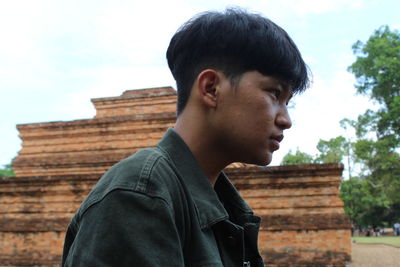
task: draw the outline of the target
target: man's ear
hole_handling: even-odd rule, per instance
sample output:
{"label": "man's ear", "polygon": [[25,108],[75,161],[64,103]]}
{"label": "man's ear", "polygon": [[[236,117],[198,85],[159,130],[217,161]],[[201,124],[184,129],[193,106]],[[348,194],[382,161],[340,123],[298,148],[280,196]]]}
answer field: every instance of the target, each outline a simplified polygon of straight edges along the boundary
{"label": "man's ear", "polygon": [[209,107],[214,108],[217,106],[218,91],[217,89],[221,82],[221,73],[215,70],[211,69],[205,69],[198,75],[197,80],[197,89],[202,103]]}

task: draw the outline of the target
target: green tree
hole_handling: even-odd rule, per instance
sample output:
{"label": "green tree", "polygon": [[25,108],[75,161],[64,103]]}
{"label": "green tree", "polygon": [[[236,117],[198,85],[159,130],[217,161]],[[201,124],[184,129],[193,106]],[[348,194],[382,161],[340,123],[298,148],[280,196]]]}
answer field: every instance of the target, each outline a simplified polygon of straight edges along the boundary
{"label": "green tree", "polygon": [[333,163],[342,162],[346,157],[351,156],[351,143],[342,136],[338,136],[338,137],[327,140],[320,139],[317,146],[319,153],[318,155],[311,155],[301,151],[297,148],[294,153],[290,150],[284,157],[281,164],[285,165],[292,164],[299,164],[322,163]]}
{"label": "green tree", "polygon": [[344,137],[341,136],[327,140],[320,139],[317,146],[319,153],[318,155],[311,155],[301,151],[297,148],[294,153],[290,150],[283,158],[281,162],[282,165],[302,164],[321,163],[335,163],[342,162],[345,157],[349,157],[351,152],[350,150],[351,144]]}
{"label": "green tree", "polygon": [[348,180],[343,181],[341,188],[341,197],[345,204],[345,209],[354,222],[362,226],[372,225],[377,226],[384,224],[389,225],[400,218],[400,98],[400,33],[395,30],[391,31],[386,25],[376,30],[366,42],[357,41],[353,46],[353,52],[357,57],[355,61],[348,69],[356,76],[356,89],[359,94],[368,95],[377,106],[375,110],[369,109],[355,120],[343,119],[340,124],[346,129],[351,128],[355,130],[356,138],[351,142],[340,136],[329,140],[320,140],[318,144],[319,155],[314,158],[314,162],[324,163],[344,161],[347,157],[347,166],[355,165],[360,166],[358,173]]}
{"label": "green tree", "polygon": [[317,159],[319,162],[324,163],[331,163],[340,162],[345,159],[343,158],[350,155],[350,148],[351,146],[349,142],[342,136],[338,136],[338,137],[327,140],[320,140],[317,145],[317,148],[320,153],[320,154]]}
{"label": "green tree", "polygon": [[370,132],[374,133],[378,142],[382,141],[392,149],[399,147],[400,135],[400,35],[399,31],[391,31],[386,25],[376,30],[365,44],[358,40],[353,46],[353,51],[357,57],[356,61],[348,68],[355,76],[357,82],[355,86],[358,93],[367,95],[374,101],[380,105],[378,111],[367,110],[364,114],[359,116],[358,120],[350,123],[356,129],[357,137],[365,139]]}
{"label": "green tree", "polygon": [[388,26],[383,26],[374,32],[366,43],[358,41],[353,45],[353,51],[357,58],[355,62],[348,68],[355,76],[357,82],[355,86],[358,93],[367,95],[380,106],[377,111],[367,110],[364,114],[360,115],[356,121],[347,120],[347,124],[353,126],[356,131],[357,139],[354,145],[355,154],[357,158],[364,166],[364,172],[362,175],[371,186],[372,193],[375,195],[385,195],[393,205],[400,202],[400,157],[399,153],[400,145],[400,35],[398,31],[391,31]]}
{"label": "green tree", "polygon": [[0,177],[11,177],[15,176],[15,175],[12,168],[10,164],[6,164],[8,165],[3,165],[3,168],[0,168]]}
{"label": "green tree", "polygon": [[299,151],[298,147],[294,153],[290,150],[289,151],[283,158],[281,162],[281,165],[286,165],[305,164],[309,164],[314,163],[314,159],[313,156],[308,154],[304,152]]}
{"label": "green tree", "polygon": [[328,140],[321,139],[318,143],[317,148],[320,154],[316,157],[315,162],[322,163],[344,163],[347,167],[348,175],[349,179],[351,176],[354,156],[353,153],[353,144],[343,136],[339,136]]}
{"label": "green tree", "polygon": [[394,209],[392,212],[390,202],[384,194],[372,194],[371,186],[367,181],[354,177],[342,182],[340,189],[340,196],[345,205],[344,209],[351,219],[353,223],[361,227],[370,226],[387,226],[392,224]]}
{"label": "green tree", "polygon": [[[383,105],[387,108],[391,108],[392,104],[398,101],[400,84],[400,35],[398,31],[391,31],[388,26],[383,26],[376,30],[366,43],[358,41],[353,45],[353,51],[357,58],[355,62],[348,68],[355,76],[357,80],[356,88],[358,93],[364,94],[369,96],[374,100]],[[388,129],[385,131],[391,131],[395,129]]]}
{"label": "green tree", "polygon": [[341,197],[345,204],[345,210],[358,225],[372,225],[377,226],[383,223],[389,225],[400,218],[400,157],[399,153],[400,147],[400,35],[398,31],[391,31],[388,26],[383,26],[374,32],[367,42],[357,41],[353,46],[353,51],[358,59],[348,68],[356,77],[356,88],[358,93],[369,96],[379,107],[375,110],[369,109],[355,120],[344,119],[341,126],[350,126],[355,129],[356,139],[353,144],[354,158],[362,167],[358,177],[343,182],[341,186]]}

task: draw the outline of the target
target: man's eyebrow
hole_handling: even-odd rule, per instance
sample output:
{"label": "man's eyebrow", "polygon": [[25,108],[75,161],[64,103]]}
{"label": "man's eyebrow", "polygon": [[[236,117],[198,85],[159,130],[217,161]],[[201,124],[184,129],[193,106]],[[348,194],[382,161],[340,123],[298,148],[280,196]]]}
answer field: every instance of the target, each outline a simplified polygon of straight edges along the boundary
{"label": "man's eyebrow", "polygon": [[277,85],[281,87],[281,88],[287,90],[285,89],[290,90],[290,86],[291,87],[289,82],[283,79],[278,77],[274,77],[273,80],[276,84]]}
{"label": "man's eyebrow", "polygon": [[261,79],[260,81],[260,85],[263,86],[274,86],[281,87],[283,90],[286,86],[285,83],[278,79],[274,77],[270,77],[269,79]]}
{"label": "man's eyebrow", "polygon": [[294,95],[294,93],[290,84],[290,83],[282,79],[275,77],[272,76],[270,80],[264,79],[261,80],[260,83],[261,86],[268,86],[266,87],[274,86],[278,87],[282,90],[287,91],[289,95],[288,102]]}
{"label": "man's eyebrow", "polygon": [[286,81],[279,79],[276,80],[279,85],[284,89],[288,91],[292,94],[292,89],[290,83]]}
{"label": "man's eyebrow", "polygon": [[287,91],[288,95],[289,95],[288,100],[288,101],[292,99],[291,98],[295,95],[294,94],[291,84],[290,86],[290,83],[280,79],[276,79],[277,84],[284,90]]}

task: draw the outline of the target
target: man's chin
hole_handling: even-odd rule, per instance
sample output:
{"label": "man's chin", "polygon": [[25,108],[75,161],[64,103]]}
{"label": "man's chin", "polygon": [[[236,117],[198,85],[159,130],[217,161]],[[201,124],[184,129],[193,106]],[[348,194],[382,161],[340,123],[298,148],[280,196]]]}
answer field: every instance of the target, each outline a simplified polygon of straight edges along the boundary
{"label": "man's chin", "polygon": [[256,164],[259,166],[265,167],[269,165],[271,163],[271,159],[270,161],[267,161],[260,164]]}
{"label": "man's chin", "polygon": [[267,155],[262,158],[258,159],[257,161],[252,163],[253,164],[259,166],[267,166],[271,163],[272,159],[272,153],[268,153]]}

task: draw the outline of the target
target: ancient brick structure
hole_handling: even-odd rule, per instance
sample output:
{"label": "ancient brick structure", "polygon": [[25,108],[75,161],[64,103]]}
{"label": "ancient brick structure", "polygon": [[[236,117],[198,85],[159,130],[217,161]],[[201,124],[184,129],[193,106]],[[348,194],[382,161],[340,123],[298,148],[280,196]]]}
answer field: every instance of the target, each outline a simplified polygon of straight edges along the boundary
{"label": "ancient brick structure", "polygon": [[122,96],[96,99],[92,100],[96,108],[96,116],[92,119],[63,122],[55,122],[17,125],[23,144],[18,156],[12,163],[15,172],[17,176],[67,175],[74,174],[101,174],[116,162],[126,157],[141,148],[155,145],[162,136],[167,128],[173,126],[175,121],[175,112],[176,94],[173,88],[160,88],[125,91]]}
{"label": "ancient brick structure", "polygon": [[[167,128],[173,126],[175,119],[175,91],[169,87],[127,91],[118,97],[92,99],[98,113],[93,119],[64,122],[56,122],[18,125],[23,144],[18,156],[13,163],[17,178],[0,178],[0,266],[59,266],[63,241],[67,224],[85,196],[96,182],[101,174],[115,163],[141,148],[155,145]],[[337,164],[282,166],[276,167],[256,167],[237,164],[229,167],[226,171],[243,196],[263,220],[259,244],[267,266],[343,266],[350,260],[351,248],[349,222],[343,211],[343,203],[338,197],[338,188],[341,181],[342,166]]]}

